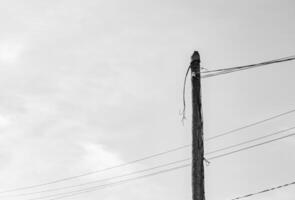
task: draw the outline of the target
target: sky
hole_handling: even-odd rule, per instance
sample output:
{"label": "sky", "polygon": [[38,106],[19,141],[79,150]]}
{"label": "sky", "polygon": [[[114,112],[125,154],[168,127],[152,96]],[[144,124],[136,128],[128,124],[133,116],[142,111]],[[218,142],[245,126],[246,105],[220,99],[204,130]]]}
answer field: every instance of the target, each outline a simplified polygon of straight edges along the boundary
{"label": "sky", "polygon": [[[53,0],[49,1],[27,0],[0,0],[0,7],[0,195],[2,200],[26,200],[41,197],[52,193],[23,196],[8,196],[82,183],[131,172],[190,157],[190,148],[149,160],[106,172],[29,190],[1,194],[1,191],[48,182],[116,165],[183,145],[191,143],[191,124],[190,83],[187,84],[187,120],[182,124],[179,112],[182,108],[182,91],[184,76],[194,49],[200,52],[202,66],[210,70],[266,61],[295,54],[295,2],[290,0],[248,0],[207,1],[189,0],[107,0]],[[204,122],[204,136],[209,137],[295,108],[294,61],[201,80]],[[229,200],[235,197],[295,181],[295,159],[293,155],[295,139],[291,138],[211,161],[210,165],[205,167],[206,198],[212,200]],[[175,171],[69,198],[75,200],[91,200],[98,199],[113,200],[138,199],[142,200],[191,199],[191,172],[189,167]],[[240,132],[205,144],[205,152],[294,126],[294,113]],[[249,198],[255,200],[292,200],[295,194],[294,186]]]}

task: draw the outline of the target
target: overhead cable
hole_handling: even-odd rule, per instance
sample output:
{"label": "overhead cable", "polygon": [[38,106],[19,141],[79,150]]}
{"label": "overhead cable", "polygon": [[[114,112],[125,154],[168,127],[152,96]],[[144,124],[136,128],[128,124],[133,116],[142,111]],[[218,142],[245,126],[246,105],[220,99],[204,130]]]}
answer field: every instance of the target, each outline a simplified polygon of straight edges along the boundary
{"label": "overhead cable", "polygon": [[[21,187],[0,191],[0,194],[30,189],[36,188],[62,182],[68,181],[82,177],[100,173],[110,170],[126,166],[143,161],[163,155],[173,152],[179,151],[179,150],[190,147],[191,145],[192,144],[188,144],[177,147],[169,149],[165,151],[163,151],[159,153],[153,154],[137,159],[117,165],[112,166],[102,169],[100,169],[79,174],[74,176],[70,176],[65,178],[53,180],[54,181],[45,182],[40,184],[36,184],[28,186]],[[227,131],[205,139],[206,142],[231,134],[232,134],[241,130],[252,127],[265,122],[287,115],[292,113],[295,112],[295,109],[289,111],[275,115],[265,119],[251,123],[241,127]]]}
{"label": "overhead cable", "polygon": [[270,188],[257,192],[245,195],[231,199],[232,200],[237,200],[246,198],[258,195],[264,193],[270,192],[276,190],[282,189],[283,188],[288,187],[292,185],[295,185],[295,181],[290,183],[289,183],[282,185],[281,185],[274,187]]}
{"label": "overhead cable", "polygon": [[[29,200],[38,200],[45,199],[53,197],[57,197],[56,198],[48,199],[49,200],[55,200],[69,197],[91,192],[103,189],[108,187],[111,186],[124,183],[143,178],[160,174],[182,168],[190,166],[192,164],[186,164],[184,165],[183,165],[164,170],[158,171],[154,173],[144,175],[133,178],[123,180],[102,185],[90,187],[88,188],[67,192],[44,196],[41,197],[28,199]],[[284,136],[264,142],[240,149],[216,156],[214,156],[207,159],[211,160],[223,157],[249,149],[267,144],[276,141],[293,136],[295,136],[295,133]],[[238,199],[234,199],[232,200],[236,200]],[[242,197],[237,197],[240,198]]]}
{"label": "overhead cable", "polygon": [[179,166],[162,170],[144,175],[126,179],[123,180],[110,183],[109,183],[102,185],[90,187],[86,189],[83,189],[70,192],[59,193],[51,195],[44,196],[35,198],[27,199],[28,200],[37,200],[46,199],[52,197],[57,197],[49,200],[52,200],[64,198],[81,194],[95,191],[103,189],[111,186],[118,185],[128,182],[134,181],[140,179],[158,175],[161,174],[173,171],[184,168],[188,167],[192,164],[185,164]]}
{"label": "overhead cable", "polygon": [[73,176],[67,177],[62,179],[58,179],[53,181],[47,182],[41,184],[37,184],[28,186],[11,189],[9,190],[1,191],[0,194],[17,191],[23,190],[40,187],[53,184],[62,182],[74,179],[91,175],[96,174],[114,169],[126,166],[146,160],[163,155],[168,153],[177,151],[181,149],[189,147],[191,145],[184,145],[158,153],[149,155],[145,157],[144,157],[128,162],[117,165],[116,165],[102,169],[97,170],[88,172]]}
{"label": "overhead cable", "polygon": [[294,127],[289,128],[274,132],[275,133],[271,133],[263,136],[248,140],[243,142],[228,146],[215,150],[208,152],[205,154],[207,155],[215,153],[226,150],[236,147],[251,143],[256,141],[264,139],[276,135],[287,132],[288,131],[295,129],[295,125]]}
{"label": "overhead cable", "polygon": [[281,117],[285,115],[287,115],[295,112],[295,109],[282,113],[281,113],[277,115],[272,116],[265,119],[254,122],[241,127],[224,132],[208,138],[205,138],[205,141],[208,141],[221,137],[234,133],[241,130],[255,126],[271,120]]}
{"label": "overhead cable", "polygon": [[233,151],[226,153],[211,157],[207,158],[210,162],[210,160],[219,158],[230,155],[236,153],[246,150],[254,148],[260,146],[273,142],[284,139],[290,137],[295,136],[295,133],[291,134],[284,136],[274,139],[270,140],[264,142],[249,146]]}
{"label": "overhead cable", "polygon": [[[91,181],[80,184],[62,187],[44,190],[39,191],[35,192],[25,193],[15,195],[3,196],[0,197],[9,197],[24,196],[37,194],[57,191],[72,188],[79,187],[95,183],[107,181],[111,181],[111,180],[133,175],[136,174],[145,172],[172,165],[190,160],[192,158],[187,158],[185,159],[179,160],[149,168],[128,173],[121,175],[108,178]],[[270,140],[257,144],[243,148],[223,154],[216,156],[208,158],[209,160],[213,160],[222,157],[226,156],[243,151],[250,149],[276,141],[289,137],[294,136],[295,134],[290,134],[288,135]],[[293,128],[286,129],[258,138],[255,139],[251,141],[253,141],[275,135],[276,134],[285,132],[295,128],[295,127],[291,127]],[[216,151],[206,153],[205,155],[207,155],[228,149],[239,146],[242,144],[240,143],[241,144],[232,145],[222,149],[214,150]],[[71,191],[68,193],[76,192],[80,192],[80,190],[73,190],[75,191]],[[91,187],[89,188],[85,188],[82,190],[87,190],[93,188]],[[95,186],[93,187],[97,187],[99,186]]]}
{"label": "overhead cable", "polygon": [[219,69],[215,70],[211,70],[202,72],[202,78],[207,78],[224,74],[235,72],[239,71],[244,70],[255,68],[272,64],[284,62],[295,60],[295,55],[293,56],[291,56],[277,59],[263,62],[254,64],[240,66],[236,67]]}
{"label": "overhead cable", "polygon": [[14,195],[1,195],[0,197],[11,197],[26,196],[44,193],[58,191],[73,188],[84,186],[96,183],[110,181],[116,179],[122,178],[127,176],[127,177],[132,175],[139,174],[150,171],[165,167],[181,163],[185,162],[190,160],[192,158],[187,158],[185,159],[177,160],[172,162],[166,163],[152,167],[144,169],[131,172],[125,173],[124,174],[110,177],[96,180],[85,182],[80,184],[72,185],[61,187],[43,190],[32,192],[22,193]]}

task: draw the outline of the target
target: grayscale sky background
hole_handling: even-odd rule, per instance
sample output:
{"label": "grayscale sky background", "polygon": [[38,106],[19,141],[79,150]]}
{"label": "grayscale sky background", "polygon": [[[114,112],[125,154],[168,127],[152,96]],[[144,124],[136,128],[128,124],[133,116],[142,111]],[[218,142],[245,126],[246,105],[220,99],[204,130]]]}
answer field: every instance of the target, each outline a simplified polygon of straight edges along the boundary
{"label": "grayscale sky background", "polygon": [[[226,0],[201,1],[195,0],[44,0],[0,0],[0,191],[12,188],[45,182],[110,166],[190,143],[191,137],[190,83],[187,88],[188,118],[183,127],[179,113],[182,107],[182,90],[184,75],[193,51],[197,49],[201,53],[202,66],[211,69],[231,67],[293,55],[295,51],[295,2],[291,0]],[[202,80],[203,105],[205,133],[207,137],[295,108],[294,62],[289,62]],[[295,180],[294,137],[230,156],[214,160],[206,169],[206,194],[208,200],[228,200],[234,197]],[[137,199],[142,200],[191,199],[190,169],[186,168],[146,179],[71,198],[75,200],[124,200]],[[206,144],[206,151],[211,150],[293,126],[295,113],[279,119]],[[188,149],[179,152],[110,172],[56,185],[63,186],[98,179],[104,176],[128,172],[191,156]],[[294,186],[251,198],[257,200],[293,200],[295,195]],[[4,200],[30,199],[28,197],[0,197]]]}

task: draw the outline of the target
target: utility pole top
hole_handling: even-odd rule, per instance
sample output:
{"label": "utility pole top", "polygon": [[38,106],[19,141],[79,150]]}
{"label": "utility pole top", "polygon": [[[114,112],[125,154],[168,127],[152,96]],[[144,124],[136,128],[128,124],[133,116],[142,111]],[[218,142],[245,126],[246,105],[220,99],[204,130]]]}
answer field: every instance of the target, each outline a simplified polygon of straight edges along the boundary
{"label": "utility pole top", "polygon": [[198,61],[200,61],[200,56],[198,51],[194,51],[193,55],[191,57],[191,62]]}

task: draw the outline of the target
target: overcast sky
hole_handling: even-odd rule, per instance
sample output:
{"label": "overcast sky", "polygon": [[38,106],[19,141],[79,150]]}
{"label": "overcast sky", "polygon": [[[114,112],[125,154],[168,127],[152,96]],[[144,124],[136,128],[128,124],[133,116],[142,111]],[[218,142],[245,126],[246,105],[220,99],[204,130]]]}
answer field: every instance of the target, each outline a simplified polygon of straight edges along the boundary
{"label": "overcast sky", "polygon": [[[191,133],[190,83],[187,89],[188,113],[187,120],[183,127],[179,113],[182,107],[182,90],[184,75],[194,50],[200,51],[202,66],[211,69],[226,68],[278,58],[295,54],[295,2],[291,0],[226,0],[200,1],[194,0],[39,0],[0,0],[0,191],[19,187],[42,183],[115,165],[190,143]],[[205,138],[209,137],[295,108],[294,62],[290,62],[204,79],[202,85]],[[208,200],[225,200],[295,180],[294,138],[289,138],[268,145],[212,161],[206,169],[206,195]],[[124,200],[137,199],[142,200],[191,199],[190,167],[71,198],[75,200]],[[293,126],[295,113],[221,139],[206,143],[206,151],[215,149]],[[146,168],[189,157],[190,148],[175,153],[112,171],[54,185],[20,192],[30,192],[80,183]],[[253,197],[252,200],[293,200],[295,195],[295,186]],[[25,200],[47,194],[21,197],[0,197],[4,200]]]}

